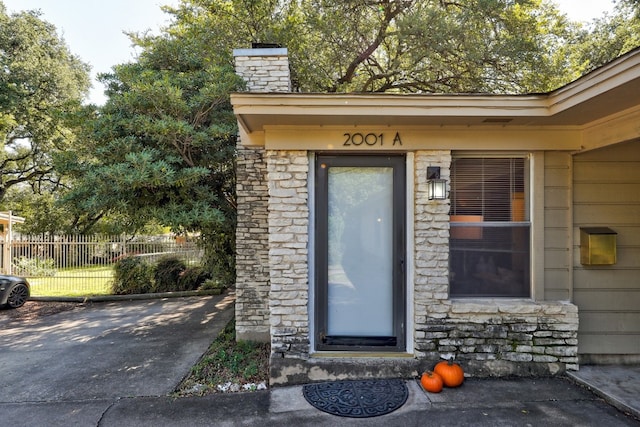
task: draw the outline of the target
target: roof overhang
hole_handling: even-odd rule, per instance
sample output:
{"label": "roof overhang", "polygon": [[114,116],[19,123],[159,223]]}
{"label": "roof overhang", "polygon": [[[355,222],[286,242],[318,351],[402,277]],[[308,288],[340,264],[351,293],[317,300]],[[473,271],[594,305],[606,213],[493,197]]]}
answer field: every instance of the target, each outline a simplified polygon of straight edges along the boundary
{"label": "roof overhang", "polygon": [[266,127],[277,126],[481,126],[571,127],[581,128],[607,117],[638,107],[640,98],[640,49],[637,49],[561,88],[549,93],[524,95],[446,94],[374,94],[262,93],[235,93],[230,96],[234,111],[243,133],[263,132]]}

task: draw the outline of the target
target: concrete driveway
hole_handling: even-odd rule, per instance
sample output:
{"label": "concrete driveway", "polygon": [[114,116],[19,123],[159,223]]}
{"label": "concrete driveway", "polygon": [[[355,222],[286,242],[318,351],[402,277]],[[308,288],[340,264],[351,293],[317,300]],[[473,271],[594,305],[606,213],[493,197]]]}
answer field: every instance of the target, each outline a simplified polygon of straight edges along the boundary
{"label": "concrete driveway", "polygon": [[217,334],[233,316],[234,294],[215,296],[95,303],[88,307],[44,317],[31,322],[11,322],[0,316],[0,404],[27,403],[98,401],[137,396],[161,396],[169,394],[189,372],[190,368],[206,350]]}

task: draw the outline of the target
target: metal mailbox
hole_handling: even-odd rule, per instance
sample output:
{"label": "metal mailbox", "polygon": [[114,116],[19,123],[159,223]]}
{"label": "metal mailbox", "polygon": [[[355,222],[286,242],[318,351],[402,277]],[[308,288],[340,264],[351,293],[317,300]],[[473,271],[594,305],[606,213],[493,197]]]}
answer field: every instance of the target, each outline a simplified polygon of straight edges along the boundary
{"label": "metal mailbox", "polygon": [[607,227],[593,227],[591,228],[580,228],[580,260],[582,265],[612,265],[616,263],[616,247],[617,233]]}

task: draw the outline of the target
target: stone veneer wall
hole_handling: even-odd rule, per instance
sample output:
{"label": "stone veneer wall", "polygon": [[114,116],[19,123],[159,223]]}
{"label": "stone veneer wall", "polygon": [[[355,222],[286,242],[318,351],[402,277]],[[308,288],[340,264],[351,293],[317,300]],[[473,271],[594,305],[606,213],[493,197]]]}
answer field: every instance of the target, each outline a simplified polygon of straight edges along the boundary
{"label": "stone veneer wall", "polygon": [[[433,301],[442,302],[448,300],[449,266],[449,200],[428,200],[427,178],[425,172],[428,166],[439,166],[441,170],[441,178],[450,181],[449,174],[451,159],[451,153],[447,150],[440,151],[419,151],[414,154],[414,200],[414,314],[417,327],[436,310],[442,312],[446,310],[445,306],[433,307]],[[420,334],[416,333],[415,340],[419,345]]]}
{"label": "stone veneer wall", "polygon": [[268,190],[266,164],[264,157],[264,148],[260,147],[243,148],[239,143],[237,149],[236,172],[237,221],[236,230],[236,339],[264,342],[270,342],[269,324],[269,309],[268,305],[270,285],[268,215]]}
{"label": "stone veneer wall", "polygon": [[565,302],[536,302],[524,299],[467,299],[449,300],[448,293],[449,216],[449,200],[439,201],[429,201],[427,195],[425,171],[427,166],[441,166],[441,177],[449,180],[451,154],[447,151],[422,151],[415,154],[415,214],[414,327],[415,356],[420,359],[436,361],[442,358],[454,358],[465,365],[467,372],[476,375],[498,375],[553,374],[567,369],[574,370],[578,368],[577,347],[578,314],[576,305]]}
{"label": "stone veneer wall", "polygon": [[426,308],[433,313],[422,318],[421,324],[416,326],[416,356],[424,359],[454,358],[465,366],[466,371],[477,376],[534,375],[554,374],[568,370],[578,370],[577,343],[578,314],[576,305],[565,302],[537,302],[522,300],[493,300],[480,299],[443,302],[435,301]]}
{"label": "stone veneer wall", "polygon": [[271,290],[269,296],[271,336],[271,358],[307,358],[309,354],[309,316],[308,307],[309,295],[308,270],[309,214],[307,185],[309,169],[309,161],[306,151],[267,151],[267,164],[269,187],[269,253]]}
{"label": "stone veneer wall", "polygon": [[[237,150],[236,177],[237,218],[236,235],[236,339],[270,342],[270,331],[269,295],[270,289],[268,205],[269,200],[265,153],[265,147],[245,146],[238,139]],[[289,92],[291,86],[287,48],[267,48],[265,49],[234,49],[236,73],[244,79],[249,91],[277,92]]]}

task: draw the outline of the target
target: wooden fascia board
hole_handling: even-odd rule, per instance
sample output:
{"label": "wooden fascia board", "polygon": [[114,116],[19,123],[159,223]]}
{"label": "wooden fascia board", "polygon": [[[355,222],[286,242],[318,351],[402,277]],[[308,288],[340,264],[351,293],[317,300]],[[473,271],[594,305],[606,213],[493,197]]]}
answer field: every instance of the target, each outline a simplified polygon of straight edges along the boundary
{"label": "wooden fascia board", "polygon": [[[306,116],[327,117],[370,117],[383,116],[390,122],[395,117],[494,117],[543,116],[548,115],[546,96],[477,96],[473,95],[445,96],[344,95],[328,96],[324,95],[272,94],[239,93],[232,95],[232,104],[240,125],[249,133],[260,129],[250,128],[248,116],[276,116],[281,118]],[[285,120],[278,120],[278,123],[287,124]]]}
{"label": "wooden fascia board", "polygon": [[548,97],[548,106],[550,115],[556,114],[586,101],[592,99],[601,94],[634,80],[640,79],[640,50],[632,53],[629,58],[620,59],[602,67],[565,86],[550,93]]}
{"label": "wooden fascia board", "polygon": [[587,151],[626,141],[640,138],[640,106],[635,107],[605,118],[592,124],[583,130],[583,143],[580,152]]}

